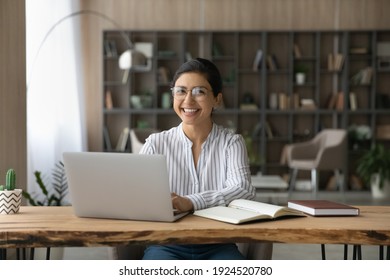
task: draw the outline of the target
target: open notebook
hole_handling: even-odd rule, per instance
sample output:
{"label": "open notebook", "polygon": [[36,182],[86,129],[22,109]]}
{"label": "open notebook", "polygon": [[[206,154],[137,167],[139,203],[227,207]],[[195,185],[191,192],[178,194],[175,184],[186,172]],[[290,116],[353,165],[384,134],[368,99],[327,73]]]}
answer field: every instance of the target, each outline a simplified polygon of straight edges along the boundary
{"label": "open notebook", "polygon": [[173,210],[165,155],[148,155],[117,153],[87,152],[64,152],[63,157],[69,188],[71,201],[76,216],[84,217],[139,220],[172,222],[184,216],[186,212],[176,215]]}

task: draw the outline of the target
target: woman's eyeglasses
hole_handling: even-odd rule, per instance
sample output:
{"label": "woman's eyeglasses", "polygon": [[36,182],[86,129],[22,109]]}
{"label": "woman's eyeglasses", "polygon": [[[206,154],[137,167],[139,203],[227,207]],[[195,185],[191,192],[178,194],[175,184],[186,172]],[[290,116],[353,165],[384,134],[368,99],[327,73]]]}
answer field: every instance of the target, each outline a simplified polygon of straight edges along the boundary
{"label": "woman's eyeglasses", "polygon": [[188,92],[191,92],[191,97],[195,100],[200,101],[205,99],[208,93],[213,91],[201,86],[193,87],[192,89],[188,90],[187,88],[179,86],[171,87],[172,95],[176,100],[184,100],[186,97]]}

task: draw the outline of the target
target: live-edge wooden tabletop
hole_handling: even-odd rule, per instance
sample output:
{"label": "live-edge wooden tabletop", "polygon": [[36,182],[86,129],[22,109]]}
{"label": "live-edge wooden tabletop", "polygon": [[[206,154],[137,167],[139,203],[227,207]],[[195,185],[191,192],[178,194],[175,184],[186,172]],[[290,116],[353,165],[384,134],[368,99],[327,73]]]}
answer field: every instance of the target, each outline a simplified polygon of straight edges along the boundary
{"label": "live-edge wooden tabletop", "polygon": [[81,247],[110,246],[136,244],[175,244],[184,243],[188,244],[226,242],[268,242],[291,243],[332,244],[390,245],[390,206],[359,206],[361,215],[354,217],[304,217],[267,221],[255,222],[238,225],[233,225],[226,223],[189,215],[173,223],[105,219],[79,218],[74,215],[72,207],[68,206],[56,207],[22,206],[18,214],[8,215],[0,215],[0,248],[35,247]]}

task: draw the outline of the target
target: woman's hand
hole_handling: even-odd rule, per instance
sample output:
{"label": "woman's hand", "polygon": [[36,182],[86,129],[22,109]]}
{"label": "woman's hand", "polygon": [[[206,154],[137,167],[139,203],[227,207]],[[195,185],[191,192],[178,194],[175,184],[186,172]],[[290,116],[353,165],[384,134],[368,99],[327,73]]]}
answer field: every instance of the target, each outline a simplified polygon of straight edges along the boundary
{"label": "woman's hand", "polygon": [[174,209],[175,209],[179,212],[185,212],[192,211],[193,209],[193,205],[191,201],[187,198],[180,196],[175,193],[171,193],[172,203]]}

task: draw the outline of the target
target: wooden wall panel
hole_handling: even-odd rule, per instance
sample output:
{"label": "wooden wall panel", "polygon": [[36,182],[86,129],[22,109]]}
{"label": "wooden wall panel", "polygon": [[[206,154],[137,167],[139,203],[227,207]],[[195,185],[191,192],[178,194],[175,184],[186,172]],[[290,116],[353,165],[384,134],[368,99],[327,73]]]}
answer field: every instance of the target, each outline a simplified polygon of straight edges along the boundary
{"label": "wooden wall panel", "polygon": [[25,7],[24,0],[2,0],[0,3],[0,36],[1,40],[0,47],[0,149],[0,184],[5,184],[5,174],[8,168],[14,168],[17,174],[17,184],[21,189],[26,187],[27,170],[26,121],[26,87],[25,52]]}
{"label": "wooden wall panel", "polygon": [[157,29],[162,30],[177,29],[188,30],[200,28],[200,5],[201,1],[195,0],[137,0],[119,0],[115,1],[93,0],[81,1],[81,8],[95,10],[101,12],[114,19],[122,26],[129,29]]}
{"label": "wooden wall panel", "polygon": [[386,0],[340,0],[340,22],[339,29],[390,29],[390,1]]}
{"label": "wooden wall panel", "polygon": [[328,30],[335,29],[335,22],[337,22],[337,11],[338,7],[335,0],[323,1],[301,0],[296,1],[289,1],[291,4],[290,8],[291,10],[291,25],[290,29],[297,30],[305,30],[309,29],[316,30]]}

